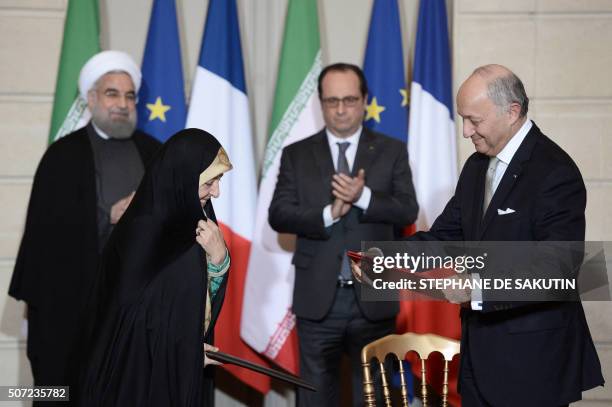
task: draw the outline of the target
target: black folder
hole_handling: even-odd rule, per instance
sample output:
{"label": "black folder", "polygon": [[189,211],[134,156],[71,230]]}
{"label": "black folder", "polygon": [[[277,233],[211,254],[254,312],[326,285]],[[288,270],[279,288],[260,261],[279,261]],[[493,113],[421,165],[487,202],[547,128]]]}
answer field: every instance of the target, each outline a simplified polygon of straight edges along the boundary
{"label": "black folder", "polygon": [[312,391],[317,391],[317,389],[311,384],[305,381],[301,378],[292,374],[278,370],[262,366],[226,353],[208,350],[206,353],[207,357],[223,363],[227,363],[249,369],[254,371],[289,383]]}

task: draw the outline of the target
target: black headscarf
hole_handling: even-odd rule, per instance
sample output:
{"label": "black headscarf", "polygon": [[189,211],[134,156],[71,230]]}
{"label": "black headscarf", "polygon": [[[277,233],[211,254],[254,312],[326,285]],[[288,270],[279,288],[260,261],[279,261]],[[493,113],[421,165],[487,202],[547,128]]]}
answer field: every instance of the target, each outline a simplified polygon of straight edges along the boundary
{"label": "black headscarf", "polygon": [[[167,141],[149,166],[144,176],[131,204],[117,226],[119,232],[115,234],[115,239],[124,234],[125,229],[137,234],[138,243],[132,241],[122,242],[123,250],[139,257],[138,262],[146,255],[159,266],[167,263],[195,244],[195,229],[198,221],[204,217],[198,195],[198,185],[200,174],[214,162],[222,147],[215,137],[202,130],[196,129],[186,129],[176,134]],[[145,286],[160,267],[151,266],[136,273],[132,272],[125,276],[125,288],[130,291]],[[148,230],[155,233],[151,236],[144,236],[133,226],[141,224],[144,219],[155,224],[146,226]],[[203,208],[210,219],[217,222],[210,199]]]}
{"label": "black headscarf", "polygon": [[[148,168],[132,202],[113,232],[105,249],[100,277],[93,294],[88,318],[92,324],[86,339],[89,364],[82,369],[82,388],[79,395],[80,404],[90,406],[150,406],[181,405],[200,406],[213,388],[202,384],[206,380],[203,371],[203,342],[211,343],[214,324],[222,303],[227,277],[218,290],[212,305],[212,318],[208,331],[204,333],[204,312],[207,278],[206,254],[195,240],[196,223],[204,217],[198,194],[200,174],[213,166],[218,169],[219,157],[225,157],[226,171],[232,167],[219,142],[210,134],[198,129],[186,129],[171,137],[154,158]],[[204,208],[209,218],[216,222],[210,199]]]}

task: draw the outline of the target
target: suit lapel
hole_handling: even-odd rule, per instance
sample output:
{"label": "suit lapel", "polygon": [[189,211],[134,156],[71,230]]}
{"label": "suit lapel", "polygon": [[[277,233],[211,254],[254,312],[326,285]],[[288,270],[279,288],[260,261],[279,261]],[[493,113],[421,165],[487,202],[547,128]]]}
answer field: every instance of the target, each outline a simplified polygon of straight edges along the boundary
{"label": "suit lapel", "polygon": [[[537,136],[541,132],[534,123],[531,129],[519,147],[508,166],[492,198],[484,217],[478,238],[481,239],[483,235],[490,223],[497,215],[497,211],[504,202],[520,178],[522,172],[525,164],[530,158],[533,148],[537,140]],[[479,187],[484,191],[484,180]],[[481,195],[481,208],[484,195]]]}
{"label": "suit lapel", "polygon": [[473,230],[465,236],[472,236],[468,239],[474,239],[473,236],[479,236],[482,228],[482,221],[483,217],[482,213],[483,209],[484,193],[484,188],[489,159],[483,155],[477,165],[475,173],[475,189],[473,195],[468,195],[468,199],[473,199],[471,207],[472,209],[472,217],[475,221],[472,223],[467,223],[476,225],[474,230]]}
{"label": "suit lapel", "polygon": [[320,173],[322,182],[321,185],[325,187],[327,191],[331,186],[332,176],[335,172],[328,141],[325,133],[325,129],[324,129],[314,137],[312,141],[312,151],[314,158],[313,162],[314,162],[317,169]]}
{"label": "suit lapel", "polygon": [[370,167],[377,153],[376,136],[364,128],[361,134],[352,170],[352,176],[355,177],[360,169],[364,169],[367,177]]}

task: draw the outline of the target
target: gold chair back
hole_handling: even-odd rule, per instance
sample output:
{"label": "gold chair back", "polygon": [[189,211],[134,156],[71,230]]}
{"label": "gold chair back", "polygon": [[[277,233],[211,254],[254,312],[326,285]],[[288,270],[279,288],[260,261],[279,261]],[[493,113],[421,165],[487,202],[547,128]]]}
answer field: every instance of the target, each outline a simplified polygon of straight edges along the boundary
{"label": "gold chair back", "polygon": [[[422,380],[421,385],[421,394],[423,406],[427,406],[428,399],[426,377],[426,361],[431,353],[438,352],[442,354],[444,358],[442,405],[448,407],[448,366],[453,357],[459,353],[459,341],[432,334],[423,334],[408,333],[400,335],[392,334],[372,342],[363,348],[361,356],[363,371],[363,388],[366,407],[376,407],[374,382],[370,368],[370,362],[373,358],[377,359],[380,368],[385,406],[392,407],[391,393],[385,371],[384,362],[387,355],[394,354],[398,361],[404,360],[406,353],[412,351],[416,352],[421,363]],[[404,373],[403,363],[399,363],[401,397],[403,406],[408,407],[408,391]]]}

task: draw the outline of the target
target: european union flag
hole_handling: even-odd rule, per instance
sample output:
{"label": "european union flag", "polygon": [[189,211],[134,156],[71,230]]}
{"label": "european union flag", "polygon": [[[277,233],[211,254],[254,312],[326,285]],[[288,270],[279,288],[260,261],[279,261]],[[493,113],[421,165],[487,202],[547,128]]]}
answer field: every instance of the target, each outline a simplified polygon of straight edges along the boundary
{"label": "european union flag", "polygon": [[364,64],[364,72],[368,83],[369,91],[365,125],[369,128],[407,142],[408,111],[408,93],[406,87],[406,76],[404,68],[402,42],[400,20],[397,0],[376,0],[374,4],[371,19]]}
{"label": "european union flag", "polygon": [[[406,85],[406,75],[404,68],[401,27],[397,0],[375,0],[371,17],[364,64],[364,72],[368,85],[369,91],[366,115],[364,123],[366,127],[398,139],[406,143],[408,135],[408,93]],[[406,361],[402,361],[405,369],[405,378],[408,385],[409,399],[413,399],[413,378],[410,364]],[[394,386],[399,387],[400,381],[399,372],[393,372],[392,381]]]}
{"label": "european union flag", "polygon": [[186,111],[182,65],[175,4],[175,0],[154,0],[142,65],[142,84],[139,92],[138,113],[138,128],[163,142],[185,126]]}

